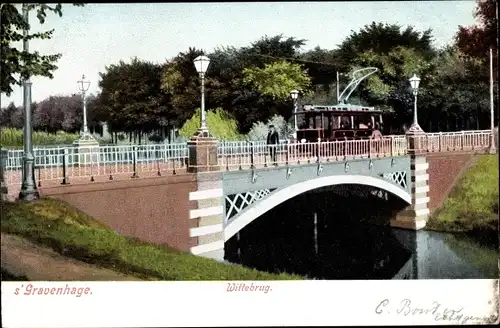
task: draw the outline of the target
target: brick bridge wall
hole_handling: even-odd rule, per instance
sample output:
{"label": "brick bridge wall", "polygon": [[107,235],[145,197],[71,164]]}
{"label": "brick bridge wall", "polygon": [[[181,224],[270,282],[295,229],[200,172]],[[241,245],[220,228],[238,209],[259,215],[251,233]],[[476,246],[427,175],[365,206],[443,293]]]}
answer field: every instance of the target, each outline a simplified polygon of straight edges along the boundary
{"label": "brick bridge wall", "polygon": [[195,174],[180,174],[171,176],[116,181],[100,182],[53,187],[39,189],[42,195],[65,201],[102,222],[123,235],[137,238],[141,240],[158,244],[165,244],[182,251],[189,251],[190,247],[197,245],[197,238],[189,237],[189,229],[197,224],[196,220],[189,220],[189,210],[196,208],[195,202],[189,201],[188,193],[197,190],[197,183]]}
{"label": "brick bridge wall", "polygon": [[[198,227],[201,220],[189,220],[190,211],[198,207],[195,201],[189,201],[189,193],[199,190],[196,175],[187,173],[171,176],[79,184],[53,187],[39,189],[42,195],[65,201],[104,223],[123,235],[158,244],[165,244],[182,251],[189,252],[190,248],[198,245],[199,237],[189,237],[190,229]],[[426,156],[429,167],[427,171],[429,175],[429,190],[428,194],[430,198],[429,209],[431,213],[441,205],[472,158],[472,154],[431,154]]]}
{"label": "brick bridge wall", "polygon": [[428,172],[429,176],[429,190],[428,194],[430,198],[429,207],[430,213],[440,207],[445,200],[455,184],[468,167],[473,155],[469,154],[440,154],[440,153],[427,155],[427,161],[429,164]]}

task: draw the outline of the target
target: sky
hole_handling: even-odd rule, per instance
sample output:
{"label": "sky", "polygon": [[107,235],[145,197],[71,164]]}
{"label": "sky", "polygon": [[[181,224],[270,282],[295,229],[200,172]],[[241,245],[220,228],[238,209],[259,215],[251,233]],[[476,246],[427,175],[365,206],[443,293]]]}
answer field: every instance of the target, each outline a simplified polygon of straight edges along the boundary
{"label": "sky", "polygon": [[[358,31],[364,26],[374,21],[405,26],[413,25],[419,32],[431,28],[438,47],[451,43],[459,25],[471,25],[475,23],[473,15],[476,1],[399,1],[291,2],[177,3],[89,4],[84,7],[74,7],[68,4],[63,6],[63,17],[49,14],[45,23],[40,25],[34,13],[29,16],[34,32],[55,28],[52,40],[35,40],[30,43],[30,51],[35,50],[43,54],[62,53],[53,79],[41,77],[32,77],[32,101],[40,101],[50,96],[71,94],[78,92],[77,82],[83,73],[90,82],[89,94],[98,92],[99,72],[103,72],[106,66],[117,63],[121,60],[128,61],[133,57],[154,62],[161,62],[193,47],[209,52],[219,46],[231,45],[237,47],[246,46],[266,35],[271,36],[282,34],[286,37],[294,37],[307,40],[304,51],[317,47],[333,49],[354,31]],[[14,86],[14,91],[8,99],[5,94],[1,94],[1,106],[5,108],[11,100],[18,106],[22,105],[22,87]]]}

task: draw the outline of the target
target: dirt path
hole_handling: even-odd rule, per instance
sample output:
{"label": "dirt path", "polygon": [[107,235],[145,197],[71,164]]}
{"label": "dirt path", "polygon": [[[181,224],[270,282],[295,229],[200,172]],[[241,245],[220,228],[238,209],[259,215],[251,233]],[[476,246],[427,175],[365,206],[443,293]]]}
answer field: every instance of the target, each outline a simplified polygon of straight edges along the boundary
{"label": "dirt path", "polygon": [[17,236],[1,233],[1,265],[2,269],[13,275],[26,277],[30,280],[71,281],[137,281],[141,279],[123,274],[107,269],[101,268],[62,256],[47,248],[39,246],[23,238]]}

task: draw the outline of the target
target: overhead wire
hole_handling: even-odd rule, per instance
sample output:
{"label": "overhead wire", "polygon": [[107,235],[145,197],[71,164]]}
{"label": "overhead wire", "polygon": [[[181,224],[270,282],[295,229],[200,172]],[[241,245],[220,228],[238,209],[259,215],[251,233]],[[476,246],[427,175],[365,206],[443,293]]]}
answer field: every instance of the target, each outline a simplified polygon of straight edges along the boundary
{"label": "overhead wire", "polygon": [[307,63],[311,63],[324,65],[331,66],[337,66],[337,65],[332,63],[315,61],[299,59],[297,58],[284,57],[267,55],[261,54],[252,54],[252,55],[271,58],[277,59],[281,59],[299,62]]}

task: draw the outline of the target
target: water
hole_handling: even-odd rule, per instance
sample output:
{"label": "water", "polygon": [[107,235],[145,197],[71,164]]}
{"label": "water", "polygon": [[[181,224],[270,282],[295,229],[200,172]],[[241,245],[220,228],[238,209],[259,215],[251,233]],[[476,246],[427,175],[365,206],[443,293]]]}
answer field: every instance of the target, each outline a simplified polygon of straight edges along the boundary
{"label": "water", "polygon": [[402,201],[391,195],[363,186],[345,185],[326,188],[298,196],[278,206],[251,223],[226,243],[225,252],[227,261],[269,272],[287,272],[317,279],[472,279],[484,278],[493,279],[498,278],[498,245],[484,246],[462,236],[426,231],[413,231],[391,228],[388,221],[398,211],[406,206]]}

